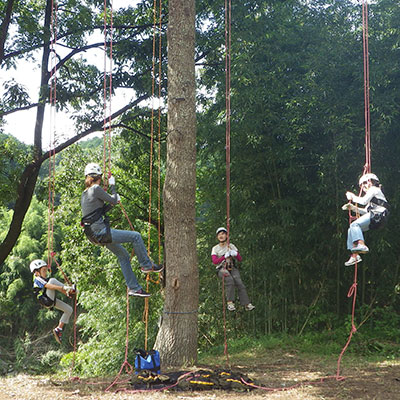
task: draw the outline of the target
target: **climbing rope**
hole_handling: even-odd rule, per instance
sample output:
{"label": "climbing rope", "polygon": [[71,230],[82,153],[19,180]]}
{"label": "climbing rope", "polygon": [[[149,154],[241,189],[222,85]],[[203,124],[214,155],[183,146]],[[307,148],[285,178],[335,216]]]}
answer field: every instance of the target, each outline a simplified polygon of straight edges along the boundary
{"label": "climbing rope", "polygon": [[[103,22],[104,38],[104,57],[103,80],[103,160],[103,169],[105,177],[109,178],[111,175],[111,120],[112,110],[111,106],[112,92],[112,79],[113,57],[113,14],[112,1],[110,1],[110,22],[108,25],[108,13],[107,0],[104,0]],[[106,190],[108,184],[108,179],[104,179],[104,189]],[[107,63],[109,67],[107,70]]]}
{"label": "climbing rope", "polygon": [[[362,15],[363,37],[363,51],[364,73],[364,104],[365,126],[365,162],[363,172],[364,174],[371,172],[371,156],[370,133],[370,109],[369,86],[369,61],[368,38],[368,0],[362,0]],[[344,379],[340,375],[341,360],[351,341],[353,335],[357,330],[354,322],[355,316],[355,309],[357,293],[357,275],[358,263],[356,262],[354,266],[354,274],[353,283],[348,292],[347,297],[352,298],[351,328],[348,339],[339,356],[337,364],[337,368],[336,379],[339,380]],[[355,217],[354,217],[349,209],[349,224],[360,216],[357,210]],[[362,191],[360,187],[360,196]]]}
{"label": "climbing rope", "polygon": [[[152,217],[152,192],[154,139],[154,104],[152,102],[151,129],[149,179],[148,238],[148,242],[147,251],[150,256],[150,232]],[[127,374],[133,373],[133,367],[128,361],[129,335],[129,297],[127,288],[126,307],[126,330],[125,353],[125,358],[115,379],[105,390],[108,391],[119,382],[120,376],[124,369]],[[159,264],[161,260],[161,236],[160,232],[161,220],[160,214],[161,172],[161,116],[161,109],[159,104],[158,119],[158,231],[159,253]],[[157,20],[156,14],[157,10],[157,5],[156,0],[154,0],[153,13],[154,17],[153,34],[153,55],[152,78],[152,97],[154,102],[156,73],[155,75],[155,59]],[[143,319],[145,324],[145,350],[147,350],[148,334],[148,326],[149,304],[148,298],[145,298]],[[159,78],[161,83],[161,27],[162,0],[159,0],[159,26],[158,28],[160,37],[159,44],[159,58],[160,62],[159,73]],[[106,150],[106,141],[108,140],[108,153],[110,156],[111,140],[111,134],[108,132],[108,139],[106,134],[104,136],[104,147]],[[135,230],[131,222],[126,211],[121,202],[119,203],[124,215],[128,222],[131,230]],[[149,291],[149,282],[159,283],[159,278],[156,282],[150,278],[150,274],[147,274],[146,281],[146,290]],[[158,95],[160,100],[161,96],[161,85],[160,83]],[[104,151],[104,166],[106,158],[106,151]],[[111,119],[108,123],[109,130],[111,126]],[[106,89],[105,91],[104,101],[106,102]],[[110,88],[111,86],[111,72],[110,74]],[[110,58],[112,58],[112,53],[110,50]],[[111,11],[111,22],[112,20],[112,9]],[[134,254],[132,250],[131,259]],[[104,31],[108,31],[105,26]],[[111,99],[111,89],[109,95]],[[104,125],[106,128],[106,119]],[[104,13],[106,15],[106,8]],[[104,78],[106,81],[106,74]]]}
{"label": "climbing rope", "polygon": [[[230,237],[230,166],[231,162],[230,155],[230,150],[231,110],[231,0],[225,0],[225,78],[226,80],[225,84],[226,92],[225,90],[226,110],[226,128],[225,132],[226,142],[226,218],[227,240],[227,244],[229,249]],[[227,334],[226,317],[225,286],[225,278],[223,275],[222,280],[223,315],[224,337],[224,352],[228,366],[229,364],[229,358]]]}
{"label": "climbing rope", "polygon": [[[156,53],[157,31],[159,36],[158,45],[158,106],[157,121],[158,133],[157,162],[158,168],[157,181],[157,216],[158,238],[158,263],[161,264],[161,194],[161,106],[161,90],[162,68],[162,34],[161,30],[162,24],[162,0],[159,0],[158,7],[158,18],[157,15],[157,0],[153,1],[153,24],[152,69],[152,106],[151,115],[150,138],[149,176],[149,194],[148,217],[148,232],[147,251],[150,256],[151,236],[152,210],[153,165],[154,141],[155,101],[155,90],[157,78],[156,67]],[[145,333],[144,350],[148,349],[149,298],[145,298],[145,305],[143,318],[145,323]],[[160,284],[160,274],[155,282],[147,273],[146,282],[146,290],[149,291],[150,281],[156,284]]]}
{"label": "climbing rope", "polygon": [[57,36],[57,2],[52,1],[51,15],[50,32],[51,36],[50,47],[50,91],[49,95],[50,111],[50,130],[49,145],[48,196],[48,224],[47,247],[48,250],[47,265],[51,266],[51,262],[54,245],[54,214],[55,192],[55,147],[56,125],[56,101],[57,95],[56,91],[57,81],[57,56],[56,52]]}
{"label": "climbing rope", "polygon": [[369,58],[368,35],[368,0],[363,0],[362,7],[363,35],[363,48],[364,70],[364,87],[365,129],[365,158],[364,173],[371,173],[371,156],[370,133],[370,107],[369,84]]}

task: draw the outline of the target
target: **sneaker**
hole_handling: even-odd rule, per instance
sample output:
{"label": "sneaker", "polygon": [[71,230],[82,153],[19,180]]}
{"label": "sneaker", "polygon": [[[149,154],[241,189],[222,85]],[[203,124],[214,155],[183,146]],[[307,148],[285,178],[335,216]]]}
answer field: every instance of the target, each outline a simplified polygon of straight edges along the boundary
{"label": "sneaker", "polygon": [[141,267],[141,271],[146,274],[152,272],[159,273],[164,269],[164,265],[161,265],[153,264],[152,267],[148,268],[149,267]]}
{"label": "sneaker", "polygon": [[60,344],[61,344],[62,336],[62,330],[57,327],[53,330],[53,333],[56,341]]}
{"label": "sneaker", "polygon": [[246,305],[245,308],[246,311],[250,311],[256,308],[255,307],[255,306],[250,303]]}
{"label": "sneaker", "polygon": [[227,309],[230,311],[234,311],[236,310],[235,306],[233,302],[228,302],[227,305]]}
{"label": "sneaker", "polygon": [[151,295],[145,291],[142,288],[138,290],[129,289],[128,294],[129,296],[144,297],[150,297]]}
{"label": "sneaker", "polygon": [[351,266],[362,261],[362,260],[359,254],[354,255],[350,256],[349,260],[344,263],[345,266]]}
{"label": "sneaker", "polygon": [[351,251],[354,253],[367,253],[369,252],[369,248],[364,244],[358,244],[358,245],[352,248]]}

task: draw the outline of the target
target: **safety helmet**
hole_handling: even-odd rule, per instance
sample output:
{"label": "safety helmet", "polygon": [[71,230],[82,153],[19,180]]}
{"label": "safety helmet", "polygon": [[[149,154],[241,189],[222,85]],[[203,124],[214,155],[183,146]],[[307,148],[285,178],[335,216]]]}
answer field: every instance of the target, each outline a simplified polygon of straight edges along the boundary
{"label": "safety helmet", "polygon": [[361,176],[361,178],[359,180],[359,186],[361,186],[361,185],[369,180],[373,180],[377,182],[379,182],[379,178],[374,174],[372,173],[368,173]]}
{"label": "safety helmet", "polygon": [[220,232],[223,232],[227,233],[227,229],[224,227],[219,227],[216,231],[217,236]]}
{"label": "safety helmet", "polygon": [[47,264],[45,261],[44,261],[40,259],[36,259],[30,263],[30,270],[32,274],[35,270],[36,270],[41,268],[48,265]]}
{"label": "safety helmet", "polygon": [[99,165],[95,163],[90,163],[86,165],[84,173],[85,173],[85,176],[90,175],[97,176],[102,175],[102,171]]}

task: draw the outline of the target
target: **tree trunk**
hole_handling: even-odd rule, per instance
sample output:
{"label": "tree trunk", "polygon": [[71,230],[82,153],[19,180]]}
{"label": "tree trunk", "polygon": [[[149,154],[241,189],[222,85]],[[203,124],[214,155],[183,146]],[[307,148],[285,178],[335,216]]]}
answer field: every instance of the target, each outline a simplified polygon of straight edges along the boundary
{"label": "tree trunk", "polygon": [[165,239],[166,269],[165,301],[162,323],[157,338],[155,347],[160,351],[162,364],[166,366],[180,366],[195,363],[197,359],[197,343],[198,325],[197,320],[199,279],[198,274],[196,244],[195,216],[196,168],[196,131],[194,46],[195,42],[195,0],[169,0],[168,50],[168,127],[167,150],[167,167],[164,191]]}
{"label": "tree trunk", "polygon": [[7,37],[13,9],[14,1],[15,0],[8,0],[7,3],[5,10],[5,15],[0,27],[0,65],[2,64],[4,56],[4,50],[5,42]]}

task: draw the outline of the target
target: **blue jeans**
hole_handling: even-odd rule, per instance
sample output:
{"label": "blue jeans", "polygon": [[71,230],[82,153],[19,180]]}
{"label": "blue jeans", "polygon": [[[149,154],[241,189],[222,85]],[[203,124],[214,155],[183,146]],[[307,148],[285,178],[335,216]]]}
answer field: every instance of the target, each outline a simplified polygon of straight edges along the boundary
{"label": "blue jeans", "polygon": [[359,240],[364,240],[363,232],[367,231],[369,230],[370,220],[370,213],[368,212],[350,224],[350,226],[348,230],[347,242],[347,246],[348,250],[350,250],[354,247],[353,243],[358,241]]}
{"label": "blue jeans", "polygon": [[[130,256],[127,250],[119,243],[132,243],[136,255],[140,265],[144,269],[152,269],[153,264],[148,256],[147,251],[140,233],[135,231],[128,231],[111,229],[112,242],[104,245],[116,255],[119,261],[121,269],[127,285],[129,289],[137,290],[142,289],[133,271],[130,261]],[[97,233],[100,235],[105,233],[105,229]]]}

